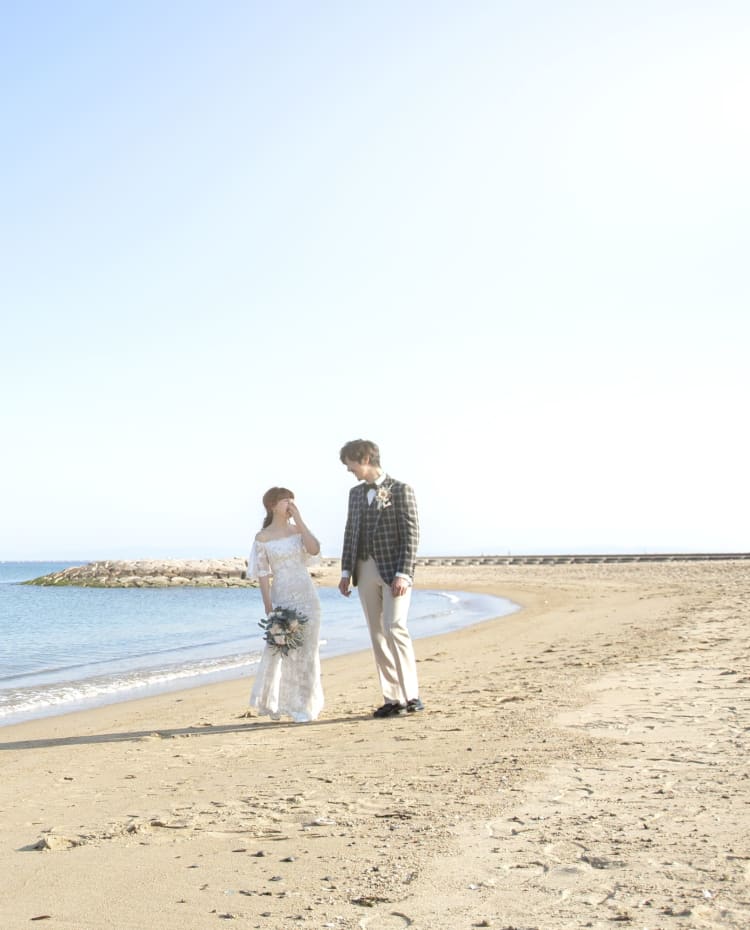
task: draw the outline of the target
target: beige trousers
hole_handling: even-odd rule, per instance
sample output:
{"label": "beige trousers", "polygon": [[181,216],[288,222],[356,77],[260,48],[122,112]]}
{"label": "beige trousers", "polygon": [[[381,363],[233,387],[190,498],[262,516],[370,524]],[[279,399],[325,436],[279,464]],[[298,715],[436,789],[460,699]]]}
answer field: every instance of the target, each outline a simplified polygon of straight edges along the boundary
{"label": "beige trousers", "polygon": [[358,561],[358,591],[369,629],[377,669],[385,702],[404,703],[419,696],[415,654],[407,626],[407,616],[411,598],[411,587],[402,596],[394,597],[389,586],[382,579],[373,558]]}

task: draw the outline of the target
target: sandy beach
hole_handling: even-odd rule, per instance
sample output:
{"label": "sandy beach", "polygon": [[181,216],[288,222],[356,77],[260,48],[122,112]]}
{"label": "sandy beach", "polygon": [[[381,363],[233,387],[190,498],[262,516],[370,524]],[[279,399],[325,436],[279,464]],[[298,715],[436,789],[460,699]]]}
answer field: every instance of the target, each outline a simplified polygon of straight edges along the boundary
{"label": "sandy beach", "polygon": [[[478,926],[522,930],[748,928],[750,924],[750,634],[747,620],[750,562],[709,562],[419,568],[417,583],[423,588],[475,591],[508,597],[524,608],[514,615],[416,642],[424,713],[376,721],[370,713],[381,702],[370,652],[328,659],[322,672],[327,705],[319,722],[301,725],[244,717],[250,678],[0,729],[0,927],[5,930],[41,925],[68,930],[200,930],[224,926],[276,929],[299,926],[343,930],[456,930]],[[320,583],[336,584],[334,568]]]}

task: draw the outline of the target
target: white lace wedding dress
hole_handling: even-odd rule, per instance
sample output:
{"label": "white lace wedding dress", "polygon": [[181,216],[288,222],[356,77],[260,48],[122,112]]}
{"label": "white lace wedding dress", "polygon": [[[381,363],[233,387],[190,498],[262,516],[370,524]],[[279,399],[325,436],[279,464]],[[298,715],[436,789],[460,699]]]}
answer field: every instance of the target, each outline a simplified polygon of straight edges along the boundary
{"label": "white lace wedding dress", "polygon": [[324,700],[320,676],[319,644],[320,624],[320,600],[306,566],[317,562],[317,557],[310,556],[305,550],[300,534],[295,534],[280,539],[254,542],[248,563],[248,579],[255,580],[263,576],[271,576],[271,597],[273,606],[293,608],[309,619],[304,626],[304,639],[301,645],[283,656],[266,644],[250,695],[250,706],[257,708],[259,715],[270,715],[274,720],[287,715],[297,722],[315,720],[323,708]]}

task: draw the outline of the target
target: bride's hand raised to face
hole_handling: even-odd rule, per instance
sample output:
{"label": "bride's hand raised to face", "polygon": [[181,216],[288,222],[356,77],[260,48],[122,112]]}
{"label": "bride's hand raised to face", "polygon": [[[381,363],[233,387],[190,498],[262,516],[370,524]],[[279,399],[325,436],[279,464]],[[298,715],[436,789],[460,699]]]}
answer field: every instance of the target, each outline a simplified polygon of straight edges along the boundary
{"label": "bride's hand raised to face", "polygon": [[294,501],[289,500],[287,512],[289,518],[293,519],[303,541],[304,546],[309,555],[319,555],[320,551],[320,546],[319,542],[306,525],[303,520],[299,511]]}

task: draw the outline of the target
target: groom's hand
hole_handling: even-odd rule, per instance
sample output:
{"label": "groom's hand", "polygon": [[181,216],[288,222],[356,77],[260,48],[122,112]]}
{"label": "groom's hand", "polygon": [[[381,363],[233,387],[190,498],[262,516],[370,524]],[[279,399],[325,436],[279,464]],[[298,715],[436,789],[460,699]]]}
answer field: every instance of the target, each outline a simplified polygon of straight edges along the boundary
{"label": "groom's hand", "polygon": [[341,594],[347,597],[350,596],[351,590],[351,578],[348,576],[342,576],[339,583],[338,587]]}
{"label": "groom's hand", "polygon": [[401,577],[395,577],[391,586],[392,595],[395,597],[403,596],[408,591],[409,585],[406,579]]}

